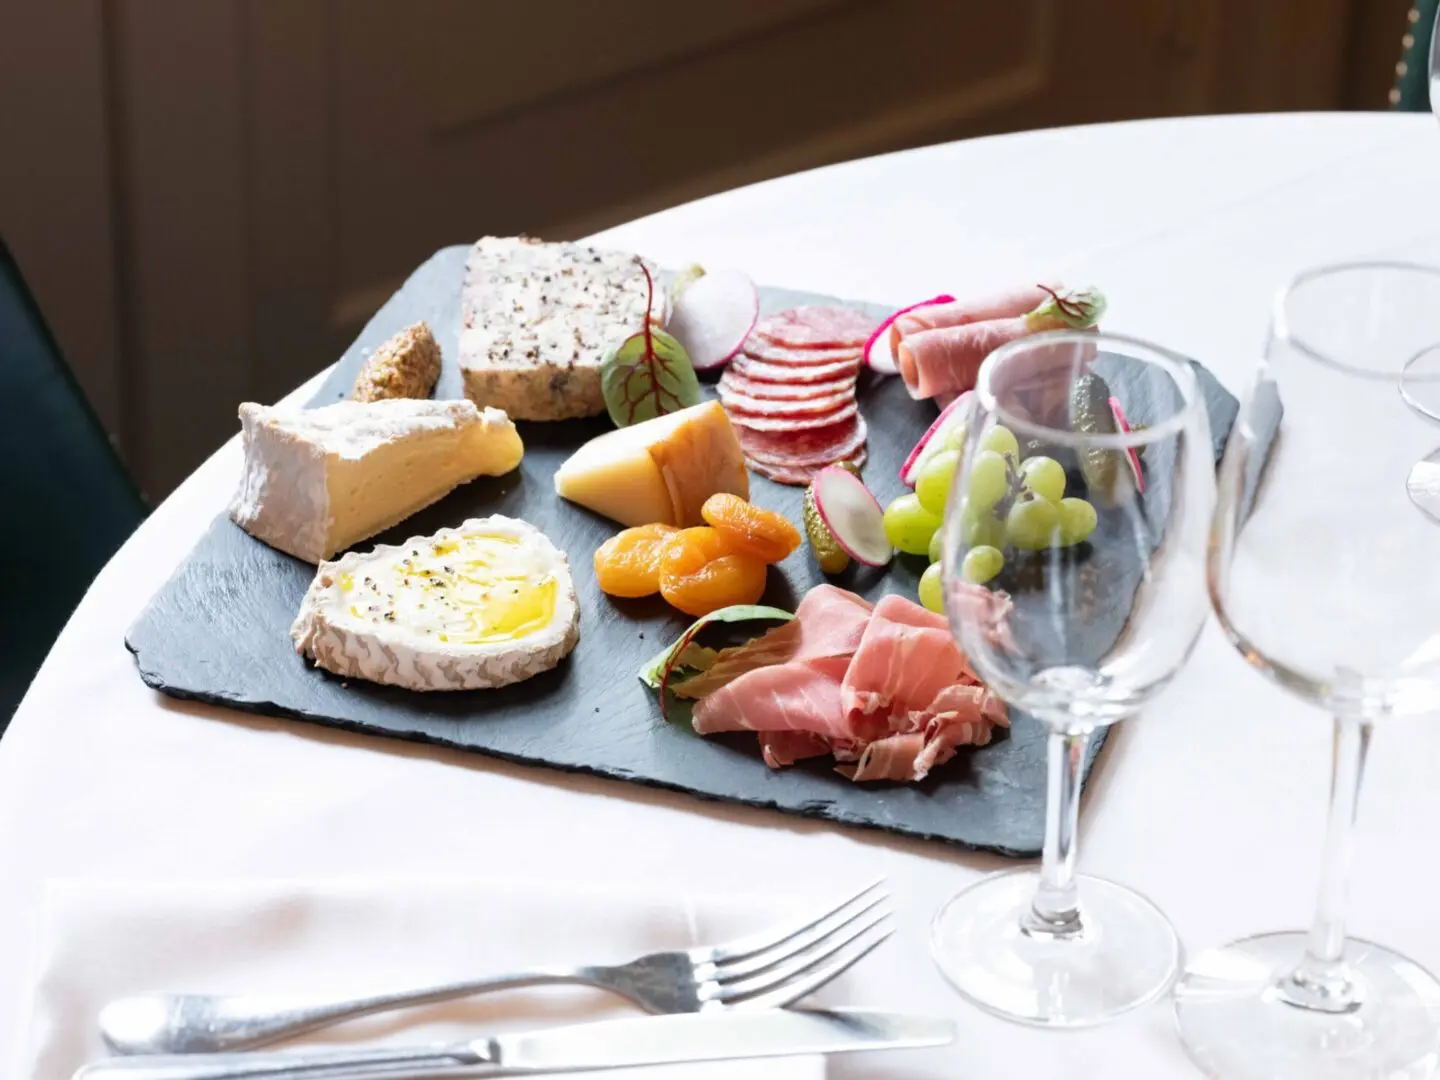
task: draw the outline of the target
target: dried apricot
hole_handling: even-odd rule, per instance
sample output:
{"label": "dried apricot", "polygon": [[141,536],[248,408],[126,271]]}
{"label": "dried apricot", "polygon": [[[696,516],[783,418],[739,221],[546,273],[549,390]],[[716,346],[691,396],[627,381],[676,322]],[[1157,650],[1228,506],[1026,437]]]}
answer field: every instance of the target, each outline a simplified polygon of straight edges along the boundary
{"label": "dried apricot", "polygon": [[719,556],[687,574],[675,575],[662,571],[659,590],[667,602],[685,613],[698,617],[727,606],[757,603],[763,594],[766,582],[767,566],[764,561],[748,554],[739,553]]}
{"label": "dried apricot", "polygon": [[710,525],[724,533],[733,541],[739,551],[759,558],[768,563],[780,562],[798,547],[801,541],[801,535],[794,525],[781,514],[758,507],[734,494],[717,493],[706,500],[701,510],[702,517]]}
{"label": "dried apricot", "polygon": [[765,588],[766,566],[763,560],[739,551],[730,535],[712,527],[701,526],[681,530],[669,538],[661,558],[660,593],[669,603],[688,614],[699,616],[726,606],[757,602]]}
{"label": "dried apricot", "polygon": [[692,574],[708,563],[723,556],[734,554],[738,550],[728,536],[709,526],[699,526],[679,530],[666,540],[660,563],[661,577],[678,578]]}
{"label": "dried apricot", "polygon": [[617,597],[639,597],[651,595],[658,591],[662,555],[669,541],[679,530],[670,525],[655,523],[625,529],[601,545],[595,552],[594,565],[597,581],[603,592]]}

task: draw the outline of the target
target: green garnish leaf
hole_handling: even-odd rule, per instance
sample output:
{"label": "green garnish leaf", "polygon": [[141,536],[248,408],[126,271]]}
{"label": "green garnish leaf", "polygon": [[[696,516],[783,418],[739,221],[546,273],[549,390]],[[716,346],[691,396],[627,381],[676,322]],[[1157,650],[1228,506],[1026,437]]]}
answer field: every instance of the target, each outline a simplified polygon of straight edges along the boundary
{"label": "green garnish leaf", "polygon": [[794,619],[794,614],[778,608],[761,605],[733,605],[707,614],[691,625],[674,644],[668,646],[643,666],[639,673],[640,680],[652,690],[658,690],[664,681],[667,667],[673,672],[685,668],[693,673],[706,670],[713,664],[718,655],[715,651],[696,645],[691,649],[694,638],[704,628],[715,623],[738,623],[748,621],[786,622]]}
{"label": "green garnish leaf", "polygon": [[698,404],[701,399],[700,385],[692,364],[683,346],[671,335],[652,326],[648,313],[653,307],[653,278],[642,260],[640,266],[646,278],[650,298],[643,328],[606,354],[601,363],[602,393],[611,419],[619,427],[625,427]]}
{"label": "green garnish leaf", "polygon": [[1092,286],[1058,292],[1043,285],[1038,286],[1050,295],[1050,299],[1044,302],[1028,314],[1026,318],[1032,330],[1065,329],[1085,330],[1096,326],[1107,309],[1108,303],[1102,291]]}

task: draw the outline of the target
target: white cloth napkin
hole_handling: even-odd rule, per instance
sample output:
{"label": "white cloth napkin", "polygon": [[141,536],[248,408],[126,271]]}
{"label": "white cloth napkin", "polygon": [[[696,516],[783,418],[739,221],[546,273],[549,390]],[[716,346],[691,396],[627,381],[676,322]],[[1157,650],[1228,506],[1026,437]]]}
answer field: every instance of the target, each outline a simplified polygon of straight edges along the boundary
{"label": "white cloth napkin", "polygon": [[[787,905],[580,891],[564,894],[551,887],[454,881],[386,882],[287,880],[172,884],[64,880],[47,883],[28,1042],[18,1075],[33,1080],[68,1080],[80,1064],[106,1055],[94,1021],[102,1004],[117,996],[151,991],[240,992],[307,992],[345,997],[539,965],[619,962],[648,951],[717,942],[754,932],[798,910]],[[365,1019],[310,1035],[289,1045],[424,1042],[474,1037],[483,1031],[519,1030],[638,1014],[621,1000],[586,988],[551,987],[485,996]],[[821,1080],[825,1073],[821,1058],[613,1071],[614,1080]]]}

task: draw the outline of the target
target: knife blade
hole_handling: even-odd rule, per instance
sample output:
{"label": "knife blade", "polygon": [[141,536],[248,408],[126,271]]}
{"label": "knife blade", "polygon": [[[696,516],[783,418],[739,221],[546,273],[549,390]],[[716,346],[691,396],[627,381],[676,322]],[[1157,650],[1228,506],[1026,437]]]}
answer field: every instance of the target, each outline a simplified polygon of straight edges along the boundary
{"label": "knife blade", "polygon": [[86,1065],[76,1072],[75,1080],[287,1080],[442,1076],[483,1077],[505,1075],[941,1046],[954,1041],[954,1026],[949,1019],[865,1010],[768,1010],[692,1014],[607,1021],[423,1047],[380,1047],[356,1050],[170,1055],[112,1058]]}

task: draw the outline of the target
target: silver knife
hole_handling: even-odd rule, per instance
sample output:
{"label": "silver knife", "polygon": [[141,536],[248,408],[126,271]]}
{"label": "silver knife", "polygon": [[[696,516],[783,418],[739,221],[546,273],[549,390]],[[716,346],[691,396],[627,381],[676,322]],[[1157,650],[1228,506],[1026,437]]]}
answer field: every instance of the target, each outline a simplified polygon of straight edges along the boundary
{"label": "silver knife", "polygon": [[771,1010],[691,1014],[607,1021],[423,1047],[379,1047],[333,1051],[256,1052],[119,1057],[92,1063],[75,1072],[74,1080],[317,1080],[374,1080],[387,1077],[491,1076],[938,1046],[952,1043],[955,1029],[949,1019],[863,1010]]}

